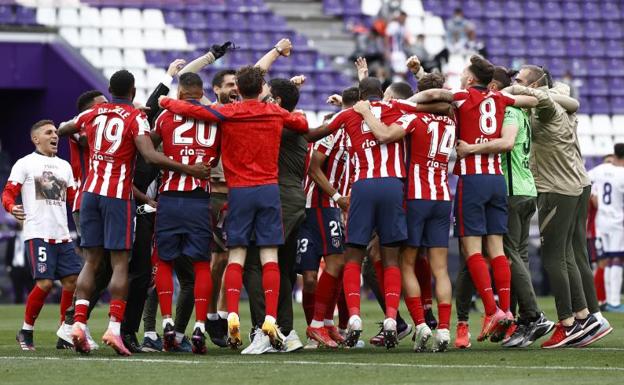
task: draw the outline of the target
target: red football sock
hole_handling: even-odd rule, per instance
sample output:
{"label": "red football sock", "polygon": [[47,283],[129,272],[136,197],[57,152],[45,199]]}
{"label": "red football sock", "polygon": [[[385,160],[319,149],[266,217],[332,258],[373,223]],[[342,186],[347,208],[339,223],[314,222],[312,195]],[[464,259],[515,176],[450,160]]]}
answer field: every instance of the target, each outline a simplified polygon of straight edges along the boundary
{"label": "red football sock", "polygon": [[[326,316],[328,307],[333,303],[333,299],[335,296],[336,290],[336,286],[339,282],[337,278],[324,271],[323,271],[317,285],[315,296],[314,320],[319,321],[323,321]],[[329,319],[333,318],[333,316]]]}
{"label": "red football sock", "polygon": [[39,314],[44,304],[46,298],[49,292],[43,290],[37,285],[35,285],[29,295],[27,301],[25,311],[24,322],[29,325],[34,326],[35,321]]}
{"label": "red football sock", "polygon": [[89,309],[89,304],[80,303],[79,304],[77,299],[75,306],[74,315],[74,321],[86,324],[87,320],[87,316]]}
{"label": "red football sock", "polygon": [[324,318],[328,320],[333,319],[335,309],[340,297],[341,297],[343,291],[342,287],[343,275],[342,271],[336,279],[336,282],[334,286],[334,292],[330,301],[327,305],[325,314]]}
{"label": "red football sock", "polygon": [[384,282],[385,278],[384,273],[384,269],[383,264],[381,260],[376,260],[373,265],[376,273],[376,276],[380,293],[384,294]]}
{"label": "red football sock", "polygon": [[411,316],[416,325],[419,325],[425,322],[424,310],[422,304],[421,297],[406,297],[405,300],[406,305]]}
{"label": "red football sock", "polygon": [[195,309],[196,321],[205,322],[212,293],[212,279],[211,275],[210,262],[206,261],[195,261],[193,264],[195,276],[194,287],[194,293]]}
{"label": "red football sock", "polygon": [[430,307],[432,304],[432,275],[429,263],[427,257],[417,257],[415,265],[415,273],[421,289],[421,296],[424,307]]}
{"label": "red football sock", "polygon": [[67,309],[71,306],[73,298],[74,292],[75,291],[62,290],[60,302],[60,316],[61,322],[62,324],[65,320],[65,313]]}
{"label": "red football sock", "polygon": [[338,305],[339,328],[344,330],[348,327],[349,313],[348,308],[346,303],[346,299],[344,294],[344,290],[342,289],[338,298],[337,307]]}
{"label": "red football sock", "polygon": [[173,277],[173,261],[167,261],[159,260],[157,263],[155,280],[156,288],[160,306],[161,314],[163,316],[172,316],[172,306],[174,286]]}
{"label": "red football sock", "polygon": [[265,296],[265,315],[277,318],[277,310],[279,297],[280,283],[280,274],[278,262],[268,262],[263,265],[262,272],[262,283]]}
{"label": "red football sock", "polygon": [[493,315],[496,311],[496,304],[491,286],[491,280],[488,267],[481,253],[477,253],[470,256],[466,259],[466,264],[470,273],[473,283],[477,290],[483,302],[486,315]]}
{"label": "red football sock", "polygon": [[604,279],[604,267],[598,267],[595,272],[594,277],[594,283],[596,291],[598,302],[602,303],[606,302],[606,291]]}
{"label": "red football sock", "polygon": [[238,314],[239,308],[240,293],[242,288],[242,273],[243,267],[237,263],[229,263],[226,268],[223,280],[223,284],[225,288],[226,302],[228,313],[234,313]]}
{"label": "red football sock", "polygon": [[361,267],[359,263],[355,262],[347,262],[344,267],[343,284],[345,299],[350,317],[351,315],[360,315],[360,294],[361,272]]}
{"label": "red football sock", "polygon": [[307,325],[310,325],[314,315],[315,305],[315,292],[302,291],[302,305],[306,319]]}
{"label": "red football sock", "polygon": [[112,320],[113,317],[115,322],[122,322],[124,317],[126,305],[126,301],[119,299],[112,299],[109,304],[109,316]]}
{"label": "red football sock", "polygon": [[511,273],[509,264],[506,256],[502,255],[495,258],[491,261],[492,271],[493,269],[494,280],[497,291],[499,303],[499,307],[505,312],[509,311],[510,307],[510,295]]}
{"label": "red football sock", "polygon": [[396,319],[398,308],[400,303],[401,289],[401,273],[398,266],[389,266],[384,268],[384,290],[386,310],[386,318]]}
{"label": "red football sock", "polygon": [[451,313],[452,305],[450,304],[442,303],[438,303],[438,319],[439,323],[438,325],[438,329],[449,329]]}

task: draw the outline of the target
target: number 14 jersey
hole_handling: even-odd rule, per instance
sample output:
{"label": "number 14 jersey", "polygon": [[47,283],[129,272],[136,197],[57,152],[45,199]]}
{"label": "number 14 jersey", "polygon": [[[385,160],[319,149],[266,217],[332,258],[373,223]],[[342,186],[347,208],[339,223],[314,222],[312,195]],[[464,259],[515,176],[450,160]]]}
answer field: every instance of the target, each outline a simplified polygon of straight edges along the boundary
{"label": "number 14 jersey", "polygon": [[114,99],[112,103],[99,104],[77,116],[74,122],[81,131],[81,135],[87,136],[90,155],[89,160],[90,166],[88,176],[81,190],[108,197],[129,200],[132,196],[132,187],[136,156],[136,147],[133,139],[140,135],[148,135],[150,130],[149,124],[144,113],[134,107],[130,101]]}

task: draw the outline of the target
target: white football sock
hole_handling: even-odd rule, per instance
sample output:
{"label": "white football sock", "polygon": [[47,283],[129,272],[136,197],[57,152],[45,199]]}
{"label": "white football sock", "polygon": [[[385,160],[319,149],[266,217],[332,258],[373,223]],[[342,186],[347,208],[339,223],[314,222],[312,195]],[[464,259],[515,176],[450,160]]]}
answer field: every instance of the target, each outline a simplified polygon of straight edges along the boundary
{"label": "white football sock", "polygon": [[113,320],[109,321],[109,325],[108,327],[116,337],[120,335],[120,329],[121,323],[116,321],[111,321]]}
{"label": "white football sock", "polygon": [[332,319],[324,319],[324,325],[327,326],[334,326],[335,324],[334,325],[334,320]]}
{"label": "white football sock", "polygon": [[610,276],[611,266],[606,266],[604,269],[604,283],[605,285],[606,301],[608,305],[611,301],[609,300],[611,299],[610,295],[610,286],[611,280]]}
{"label": "white football sock", "polygon": [[168,317],[169,318],[164,318],[162,321],[162,325],[163,329],[169,324],[173,326],[174,326],[174,322],[173,319]]}
{"label": "white football sock", "polygon": [[30,330],[30,331],[34,330],[34,326],[26,323],[27,322],[24,322],[22,328],[24,330]]}
{"label": "white football sock", "polygon": [[151,332],[146,332],[144,333],[144,337],[146,337],[154,341],[156,341],[158,338],[157,333],[154,331],[149,331]]}
{"label": "white football sock", "polygon": [[226,311],[217,311],[217,313],[221,319],[227,319],[228,317],[228,312]]}
{"label": "white football sock", "polygon": [[202,333],[205,333],[205,326],[204,322],[198,321],[197,320],[194,326],[194,329],[199,328]]}
{"label": "white football sock", "polygon": [[320,328],[324,326],[324,322],[322,321],[312,320],[310,324],[311,327],[316,328]]}
{"label": "white football sock", "polygon": [[611,266],[610,273],[610,286],[609,290],[611,298],[608,301],[609,304],[613,306],[619,306],[621,303],[621,298],[620,300],[622,286],[623,276],[623,269],[621,265]]}
{"label": "white football sock", "polygon": [[207,315],[207,319],[210,321],[215,321],[219,320],[219,314],[217,313],[208,313]]}

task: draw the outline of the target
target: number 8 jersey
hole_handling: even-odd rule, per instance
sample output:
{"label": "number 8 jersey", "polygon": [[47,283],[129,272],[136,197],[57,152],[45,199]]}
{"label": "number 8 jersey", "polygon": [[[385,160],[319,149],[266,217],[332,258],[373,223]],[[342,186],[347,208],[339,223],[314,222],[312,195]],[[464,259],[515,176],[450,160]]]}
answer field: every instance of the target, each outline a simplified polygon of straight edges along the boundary
{"label": "number 8 jersey", "polygon": [[[206,122],[176,115],[169,111],[165,110],[158,117],[155,122],[155,132],[162,138],[163,150],[164,155],[180,163],[193,165],[199,163],[214,163],[218,157],[218,151],[220,143],[220,136],[216,123]],[[198,188],[210,193],[208,179],[199,179],[169,170],[164,170],[163,180],[159,192],[170,191],[192,191]],[[188,101],[194,104],[199,104],[198,102]]]}
{"label": "number 8 jersey", "polygon": [[149,124],[144,113],[133,106],[131,102],[114,98],[112,103],[99,104],[77,116],[74,122],[81,131],[80,134],[87,137],[90,154],[88,176],[81,190],[103,196],[127,200],[131,199],[136,153],[134,138],[140,135],[148,135],[150,130]]}
{"label": "number 8 jersey", "polygon": [[[456,108],[456,117],[458,125],[458,138],[470,144],[482,143],[501,137],[501,131],[506,107],[515,104],[514,99],[496,91],[491,91],[484,87],[474,86],[466,90],[455,91],[453,104]],[[454,171],[455,175],[468,175],[479,174],[502,175],[500,154],[473,154],[455,163]]]}

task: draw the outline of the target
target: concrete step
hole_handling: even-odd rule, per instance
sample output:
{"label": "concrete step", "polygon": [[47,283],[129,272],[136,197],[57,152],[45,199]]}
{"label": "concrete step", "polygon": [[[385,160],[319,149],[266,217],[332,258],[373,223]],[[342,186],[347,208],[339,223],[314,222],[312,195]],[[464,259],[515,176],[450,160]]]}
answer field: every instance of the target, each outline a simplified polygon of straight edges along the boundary
{"label": "concrete step", "polygon": [[273,11],[282,16],[287,17],[293,17],[306,18],[323,16],[322,4],[315,2],[292,2],[267,2],[267,6]]}

